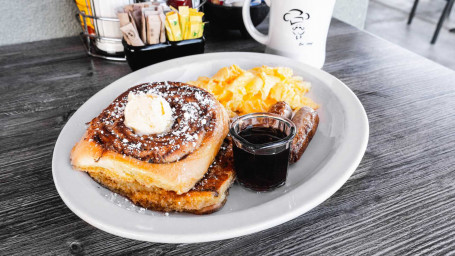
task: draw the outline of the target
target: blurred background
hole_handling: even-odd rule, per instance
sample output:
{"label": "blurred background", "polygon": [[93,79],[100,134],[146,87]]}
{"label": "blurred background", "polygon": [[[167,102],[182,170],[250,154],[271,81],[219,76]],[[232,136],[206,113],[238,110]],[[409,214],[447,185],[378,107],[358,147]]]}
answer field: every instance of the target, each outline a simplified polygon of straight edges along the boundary
{"label": "blurred background", "polygon": [[[370,32],[380,37],[390,41],[418,54],[434,61],[440,64],[455,70],[455,34],[453,28],[455,28],[455,15],[452,6],[455,0],[370,0],[368,10],[366,17],[365,29]],[[412,8],[417,1],[415,14],[410,25],[408,23]],[[441,24],[439,32],[435,41],[431,43],[439,23]]]}
{"label": "blurred background", "polygon": [[[1,0],[0,10],[3,15],[0,16],[0,21],[2,25],[0,27],[0,45],[5,45],[72,36],[78,35],[81,30],[74,15],[78,11],[74,0],[44,0],[40,1],[26,0],[17,0],[13,1]],[[338,0],[334,12],[334,16],[348,23],[360,28],[363,28],[366,16],[368,4],[368,0]]]}
{"label": "blurred background", "polygon": [[[449,31],[455,27],[455,19],[452,8],[453,0],[337,0],[333,16],[360,29],[364,29],[378,36],[401,46],[452,69],[455,69],[455,33]],[[82,31],[75,17],[77,10],[74,0],[45,0],[41,1],[23,0],[12,1],[0,0],[1,21],[0,32],[0,45],[5,45],[22,43],[66,37],[77,36]],[[414,5],[416,7],[411,24],[407,24]],[[435,41],[435,31],[440,27]]]}

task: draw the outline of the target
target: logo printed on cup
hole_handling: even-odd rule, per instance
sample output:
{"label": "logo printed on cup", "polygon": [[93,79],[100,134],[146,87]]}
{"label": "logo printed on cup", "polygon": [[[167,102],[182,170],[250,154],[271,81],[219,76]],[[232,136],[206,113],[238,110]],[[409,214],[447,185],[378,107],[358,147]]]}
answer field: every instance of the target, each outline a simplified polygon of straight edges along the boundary
{"label": "logo printed on cup", "polygon": [[303,11],[299,9],[291,9],[291,10],[284,14],[283,16],[283,20],[288,23],[290,24],[292,33],[295,37],[295,39],[299,42],[299,46],[307,45],[311,45],[313,43],[311,42],[303,42],[303,36],[305,33],[305,26],[306,21],[310,19],[310,14]]}

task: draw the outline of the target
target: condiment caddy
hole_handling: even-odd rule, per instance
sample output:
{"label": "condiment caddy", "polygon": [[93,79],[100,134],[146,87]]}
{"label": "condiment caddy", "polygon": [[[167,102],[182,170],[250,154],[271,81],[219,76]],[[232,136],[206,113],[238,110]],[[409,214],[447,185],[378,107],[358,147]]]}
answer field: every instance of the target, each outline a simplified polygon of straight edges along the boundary
{"label": "condiment caddy", "polygon": [[155,63],[175,58],[196,54],[204,53],[205,41],[204,37],[199,38],[173,42],[171,41],[152,45],[138,46],[132,46],[127,44],[124,39],[123,42],[126,58],[129,65],[133,71],[137,70]]}
{"label": "condiment caddy", "polygon": [[[202,19],[205,14],[187,6],[179,6],[178,10],[170,6],[171,11],[164,13],[164,8],[160,5],[155,5],[151,7],[144,7],[145,3],[124,7],[124,12],[119,12],[118,14],[121,21],[121,29],[124,34],[124,38],[123,42],[126,56],[129,65],[134,70],[159,62],[170,59],[194,54],[203,53],[205,45],[203,35],[204,24]],[[142,13],[142,23],[138,26],[139,20],[134,12],[128,11],[131,9],[140,9]]]}
{"label": "condiment caddy", "polygon": [[[114,8],[113,12],[118,17],[101,17],[99,13],[107,13],[99,11],[101,0],[75,0],[78,5],[79,11],[77,15],[83,28],[82,37],[89,55],[111,60],[127,60],[130,67],[134,70],[162,61],[187,55],[203,53],[205,44],[203,35],[204,25],[203,19],[204,13],[197,10],[200,5],[193,9],[188,6],[177,6],[178,10],[172,6],[160,1],[136,3],[132,0],[118,0],[129,4],[115,7],[113,2],[109,2],[109,8]],[[107,33],[106,26],[108,32],[116,29],[116,33]]]}

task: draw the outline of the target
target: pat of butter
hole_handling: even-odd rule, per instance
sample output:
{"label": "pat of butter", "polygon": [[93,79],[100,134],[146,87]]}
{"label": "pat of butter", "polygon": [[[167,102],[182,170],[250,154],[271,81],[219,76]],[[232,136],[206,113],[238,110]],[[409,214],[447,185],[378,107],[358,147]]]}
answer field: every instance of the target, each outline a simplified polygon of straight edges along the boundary
{"label": "pat of butter", "polygon": [[168,102],[162,97],[158,95],[141,93],[137,94],[130,92],[128,96],[128,101],[124,113],[125,117],[124,122],[125,125],[130,128],[137,134],[141,136],[144,135],[157,134],[166,132],[170,130],[174,122],[172,114],[172,110]]}

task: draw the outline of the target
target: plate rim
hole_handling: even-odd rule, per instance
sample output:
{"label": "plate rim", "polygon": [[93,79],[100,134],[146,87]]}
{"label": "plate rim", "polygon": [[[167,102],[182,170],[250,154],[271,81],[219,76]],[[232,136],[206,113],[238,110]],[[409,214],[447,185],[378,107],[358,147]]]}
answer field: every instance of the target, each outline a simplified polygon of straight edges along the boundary
{"label": "plate rim", "polygon": [[[363,136],[360,139],[360,145],[348,168],[343,173],[342,177],[338,178],[330,187],[323,190],[323,193],[316,195],[308,202],[288,212],[284,213],[279,216],[260,223],[244,227],[217,233],[210,236],[204,233],[197,235],[190,235],[186,234],[180,235],[148,233],[146,234],[139,234],[111,225],[104,224],[79,209],[66,197],[65,193],[59,185],[56,176],[56,162],[57,146],[61,143],[63,131],[74,116],[70,118],[62,129],[54,146],[52,162],[52,173],[55,186],[61,198],[68,208],[79,217],[91,225],[96,227],[101,230],[119,236],[132,239],[151,242],[168,243],[194,243],[215,241],[243,236],[265,230],[284,223],[293,219],[309,211],[329,198],[342,187],[359,165],[367,148],[369,137],[369,124],[366,112],[360,101],[351,89],[345,84],[337,78],[327,72],[296,61],[285,57],[263,53],[249,52],[217,52],[194,55],[170,60],[152,65],[126,75],[109,84],[90,97],[86,102],[79,107],[75,114],[88,102],[97,95],[101,94],[115,85],[147,70],[159,69],[170,65],[171,63],[191,61],[204,61],[205,58],[219,58],[225,56],[241,55],[245,57],[254,55],[277,59],[277,60],[286,61],[303,66],[303,69],[310,71],[317,77],[322,76],[332,79],[348,93],[354,101],[361,113],[361,125],[365,128]],[[269,203],[280,198],[281,196],[265,203]],[[292,191],[287,194],[293,193],[297,191]]]}

